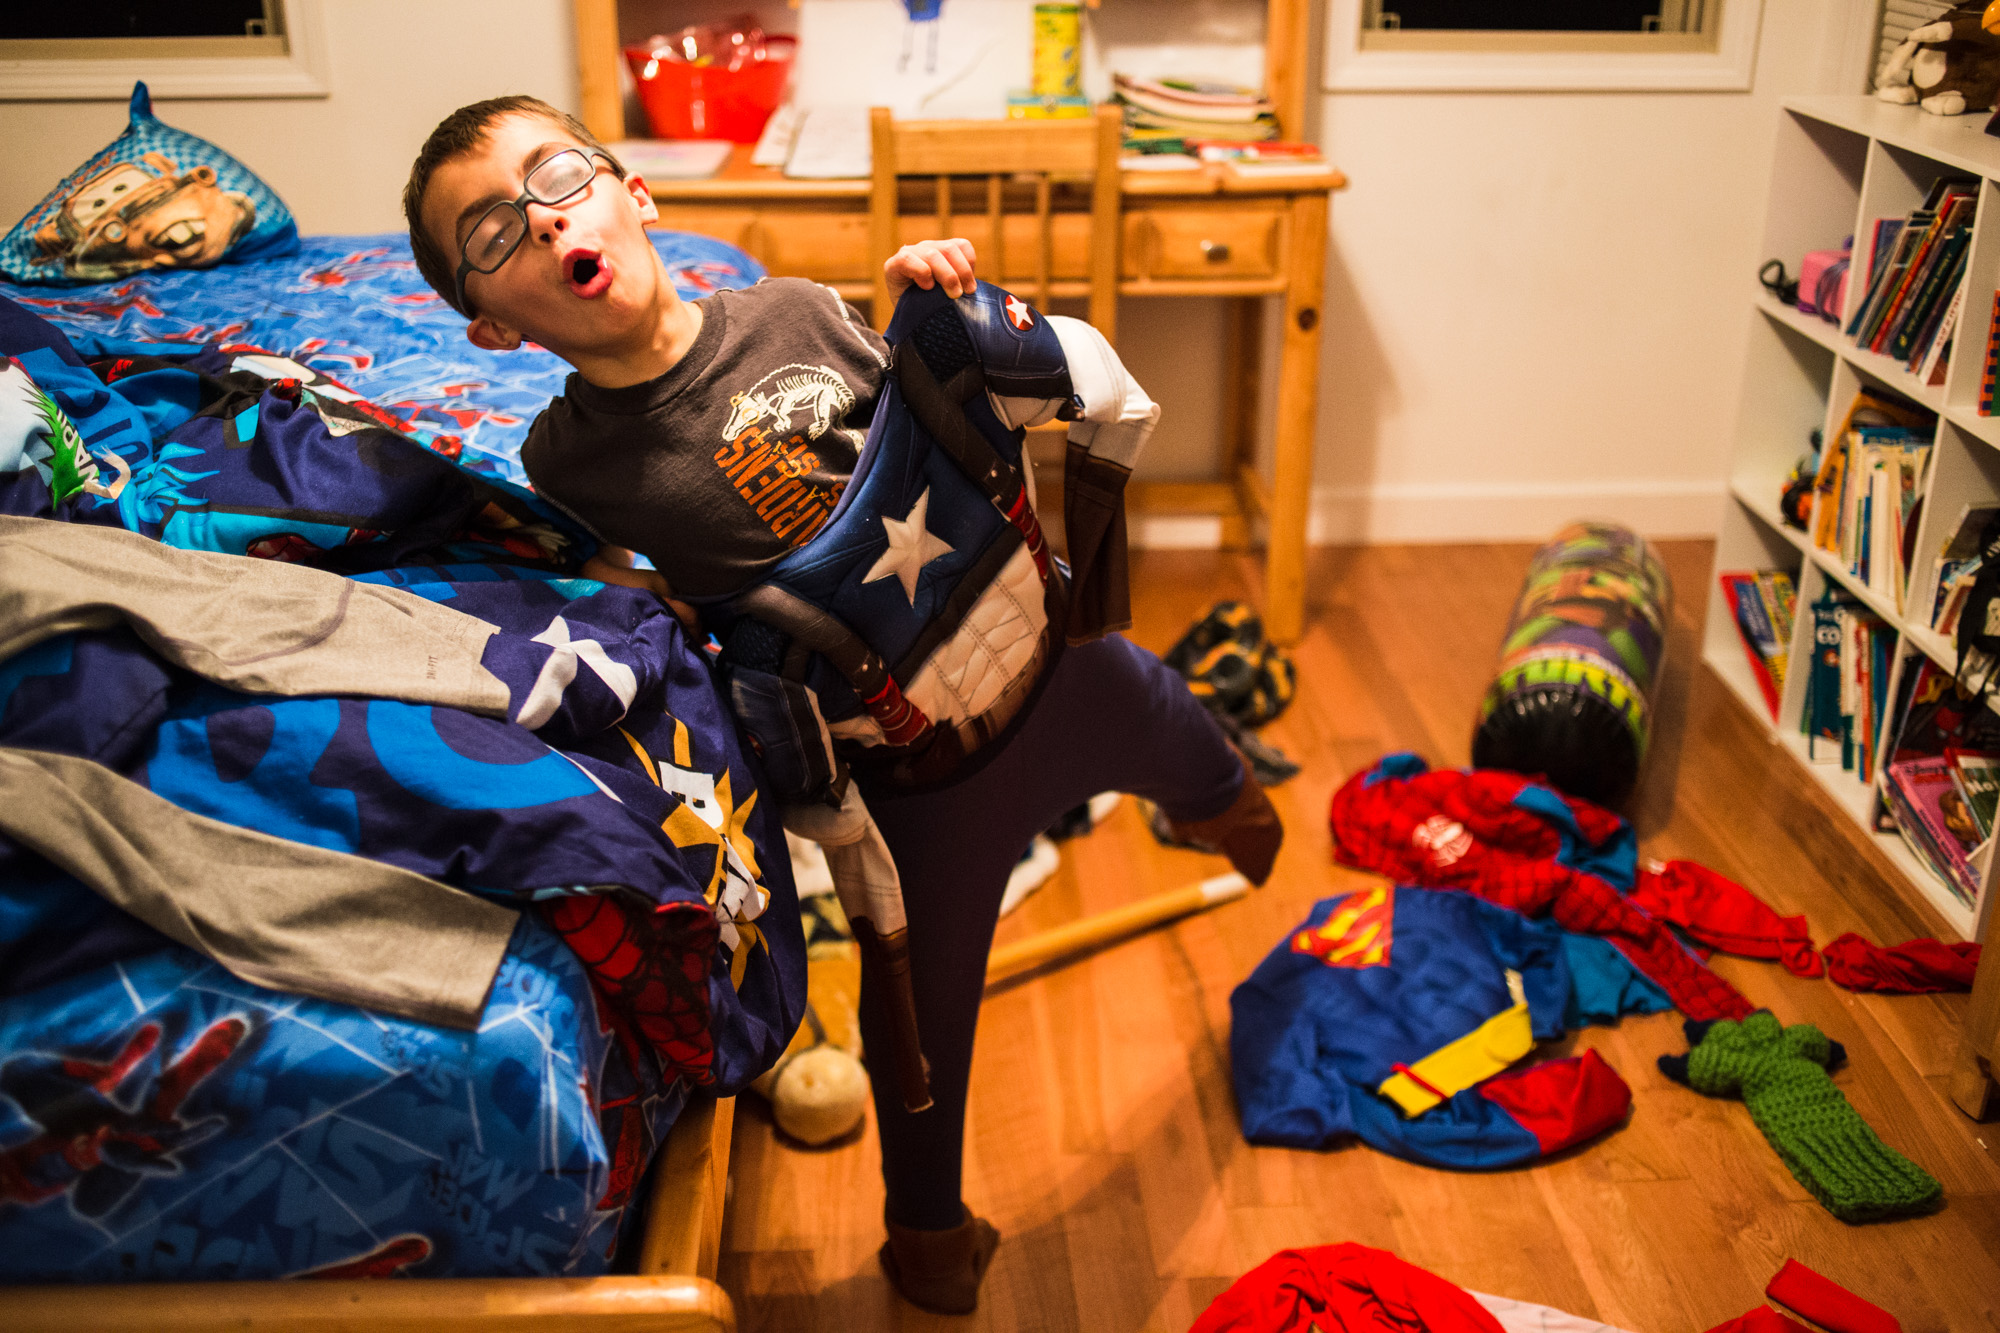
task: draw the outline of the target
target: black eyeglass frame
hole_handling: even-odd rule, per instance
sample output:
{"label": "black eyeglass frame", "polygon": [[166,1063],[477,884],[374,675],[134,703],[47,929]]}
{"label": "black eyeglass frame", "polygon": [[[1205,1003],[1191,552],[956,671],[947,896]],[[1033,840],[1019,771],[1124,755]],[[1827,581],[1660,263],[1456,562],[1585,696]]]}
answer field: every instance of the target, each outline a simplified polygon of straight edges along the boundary
{"label": "black eyeglass frame", "polygon": [[[553,198],[538,195],[529,185],[534,176],[552,163],[572,154],[603,162],[622,180],[622,171],[617,161],[604,152],[579,147],[565,149],[538,162],[526,175],[523,192],[513,200],[497,202],[482,213],[467,233],[465,242],[461,244],[461,257],[455,276],[455,292],[459,310],[470,318],[472,313],[464,285],[470,273],[492,274],[508,261],[528,235],[528,220],[524,205],[534,202],[552,206],[567,201],[586,190],[596,179],[596,169],[573,189]],[[472,262],[467,251],[471,240],[495,211],[511,210],[520,218],[521,229],[506,250],[488,267],[480,267]]]}

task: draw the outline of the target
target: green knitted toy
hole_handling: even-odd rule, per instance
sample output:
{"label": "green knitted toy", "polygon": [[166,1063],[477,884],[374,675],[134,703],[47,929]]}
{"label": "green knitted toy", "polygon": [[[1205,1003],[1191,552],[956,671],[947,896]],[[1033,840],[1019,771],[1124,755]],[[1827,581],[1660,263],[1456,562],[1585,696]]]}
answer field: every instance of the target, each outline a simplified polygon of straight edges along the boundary
{"label": "green knitted toy", "polygon": [[1710,1096],[1741,1096],[1754,1121],[1795,1178],[1836,1217],[1851,1223],[1922,1213],[1940,1205],[1941,1185],[1921,1168],[1883,1143],[1833,1084],[1826,1071],[1839,1060],[1839,1047],[1810,1023],[1782,1027],[1770,1012],[1761,1010],[1739,1022],[1719,1020],[1702,1032],[1699,1024],[1687,1024],[1693,1048],[1686,1057],[1660,1057],[1665,1073]]}

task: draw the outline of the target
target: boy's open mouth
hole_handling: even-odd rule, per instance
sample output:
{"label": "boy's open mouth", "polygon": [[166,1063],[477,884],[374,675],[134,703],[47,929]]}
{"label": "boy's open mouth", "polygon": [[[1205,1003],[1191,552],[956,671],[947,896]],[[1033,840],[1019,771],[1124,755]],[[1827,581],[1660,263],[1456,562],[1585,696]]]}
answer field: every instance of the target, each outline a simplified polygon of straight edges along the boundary
{"label": "boy's open mouth", "polygon": [[603,294],[611,284],[611,268],[601,256],[593,250],[579,249],[569,253],[564,259],[565,280],[570,290],[579,297],[590,299]]}

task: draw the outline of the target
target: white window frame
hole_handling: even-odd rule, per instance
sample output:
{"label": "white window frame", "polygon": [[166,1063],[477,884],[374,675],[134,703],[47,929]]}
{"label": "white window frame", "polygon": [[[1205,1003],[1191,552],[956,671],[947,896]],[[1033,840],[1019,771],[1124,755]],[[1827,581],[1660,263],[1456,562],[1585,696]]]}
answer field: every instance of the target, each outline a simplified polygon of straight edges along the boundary
{"label": "white window frame", "polygon": [[1716,50],[1695,52],[1400,50],[1362,50],[1361,34],[1364,0],[1328,0],[1324,85],[1327,91],[1747,91],[1752,85],[1763,0],[1724,0]]}
{"label": "white window frame", "polygon": [[283,15],[284,55],[0,59],[0,101],[123,101],[129,97],[135,80],[144,79],[154,100],[200,98],[303,98],[328,96],[331,90],[321,0],[275,0]]}

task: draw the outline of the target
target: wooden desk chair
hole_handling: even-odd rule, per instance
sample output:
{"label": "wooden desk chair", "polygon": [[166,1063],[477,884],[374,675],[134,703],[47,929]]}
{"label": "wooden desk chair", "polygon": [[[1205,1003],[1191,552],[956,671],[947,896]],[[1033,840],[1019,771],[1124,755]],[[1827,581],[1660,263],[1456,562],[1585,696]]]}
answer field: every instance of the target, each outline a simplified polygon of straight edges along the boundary
{"label": "wooden desk chair", "polygon": [[[869,200],[869,233],[874,285],[873,322],[885,330],[893,312],[881,266],[904,242],[899,206],[899,177],[926,176],[934,178],[936,238],[954,235],[952,188],[954,177],[985,177],[984,228],[968,228],[979,251],[980,276],[999,283],[1019,271],[1007,254],[1006,189],[1009,179],[1027,176],[1033,180],[1035,233],[1034,285],[1022,291],[1045,311],[1054,297],[1087,296],[1089,322],[1115,342],[1116,305],[1120,272],[1120,114],[1115,107],[1103,106],[1089,118],[1057,120],[895,120],[887,107],[871,111],[872,179]],[[1090,179],[1089,241],[1083,281],[1057,277],[1053,183],[1061,177]]]}

